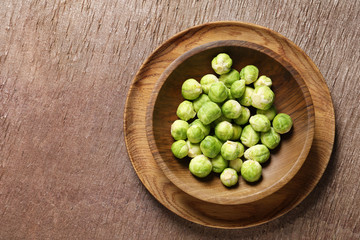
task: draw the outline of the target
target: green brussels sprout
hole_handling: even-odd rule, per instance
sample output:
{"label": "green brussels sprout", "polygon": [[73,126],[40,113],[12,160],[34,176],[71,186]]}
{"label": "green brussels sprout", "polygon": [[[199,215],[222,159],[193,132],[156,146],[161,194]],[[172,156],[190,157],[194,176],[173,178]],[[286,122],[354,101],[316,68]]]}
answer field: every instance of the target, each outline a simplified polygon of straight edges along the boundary
{"label": "green brussels sprout", "polygon": [[221,173],[224,169],[228,167],[229,162],[222,157],[221,154],[220,154],[215,157],[216,158],[211,159],[212,167],[212,171],[216,173]]}
{"label": "green brussels sprout", "polygon": [[[193,106],[193,103],[189,101],[186,100],[179,104],[179,105],[176,113],[178,117],[182,120],[187,121],[195,117],[196,113]],[[221,110],[220,111],[221,113]]]}
{"label": "green brussels sprout", "polygon": [[205,155],[207,157],[212,158],[216,157],[220,152],[221,150],[222,144],[218,138],[211,136],[206,136],[204,140],[202,140],[200,144],[200,148],[204,156]]}
{"label": "green brussels sprout", "polygon": [[293,123],[291,117],[288,115],[284,113],[278,113],[273,120],[272,124],[274,129],[277,133],[284,134],[290,131],[292,127]]}
{"label": "green brussels sprout", "polygon": [[191,143],[188,139],[186,143],[188,147],[188,156],[192,158],[196,157],[197,156],[202,154],[200,147],[200,144],[198,143]]}
{"label": "green brussels sprout", "polygon": [[205,135],[203,129],[197,125],[193,125],[188,128],[187,133],[188,140],[192,143],[198,143],[202,141],[204,139]]}
{"label": "green brussels sprout", "polygon": [[242,159],[238,158],[237,159],[229,161],[229,167],[233,169],[238,172],[240,172],[241,168],[241,167],[243,163]]}
{"label": "green brussels sprout", "polygon": [[241,113],[241,105],[235,100],[228,100],[223,104],[221,108],[222,110],[222,114],[227,118],[231,119],[235,119],[239,117]]}
{"label": "green brussels sprout", "polygon": [[245,151],[243,144],[242,144],[239,142],[237,142],[239,146],[240,151],[239,152],[238,158],[242,157],[244,153],[244,149]]}
{"label": "green brussels sprout", "polygon": [[205,136],[209,135],[211,128],[210,130],[210,125],[206,125],[202,123],[200,119],[195,119],[190,125],[189,123],[189,127],[190,127],[194,125],[196,125],[200,127],[203,131]]}
{"label": "green brussels sprout", "polygon": [[183,140],[178,140],[174,142],[171,147],[171,150],[174,156],[180,159],[181,159],[187,156],[189,150],[187,145],[185,141]]}
{"label": "green brussels sprout", "polygon": [[241,105],[246,106],[251,106],[252,104],[252,98],[251,98],[254,91],[254,89],[250,87],[246,86],[245,88],[245,92],[244,93],[238,100]]}
{"label": "green brussels sprout", "polygon": [[216,124],[215,131],[215,133],[216,137],[222,141],[225,141],[231,139],[233,135],[233,129],[232,124],[226,121],[222,121],[224,122],[220,122],[217,126]]}
{"label": "green brussels sprout", "polygon": [[272,106],[274,99],[275,96],[273,92],[269,87],[265,86],[258,86],[260,87],[256,87],[251,96],[251,102],[252,106],[259,109],[266,110],[270,108]]}
{"label": "green brussels sprout", "polygon": [[208,94],[210,87],[212,84],[219,81],[217,77],[213,74],[207,74],[205,75],[201,78],[200,83],[202,87],[203,92],[207,94]]}
{"label": "green brussels sprout", "polygon": [[268,148],[264,145],[262,144],[258,144],[249,148],[245,151],[244,156],[247,160],[248,159],[254,160],[260,163],[265,163],[270,157],[270,152]]}
{"label": "green brussels sprout", "polygon": [[244,127],[240,138],[242,144],[243,144],[248,147],[251,147],[257,144],[260,138],[260,134],[253,129],[251,125],[248,125]]}
{"label": "green brussels sprout", "polygon": [[227,99],[228,95],[228,90],[224,84],[225,83],[220,82],[216,82],[211,85],[208,96],[210,99],[212,101],[216,103],[220,103]]}
{"label": "green brussels sprout", "polygon": [[268,118],[264,115],[260,114],[257,114],[251,117],[250,116],[249,122],[252,127],[255,131],[262,132],[266,132],[270,130],[271,124]]}
{"label": "green brussels sprout", "polygon": [[200,83],[194,79],[188,79],[183,83],[182,88],[182,95],[185,99],[190,100],[194,100],[199,97],[202,92],[202,88]]}
{"label": "green brussels sprout", "polygon": [[247,85],[252,83],[256,81],[258,77],[259,71],[257,67],[253,65],[247,65],[246,67],[242,68],[242,70],[240,72],[240,78],[245,80],[245,82]]}
{"label": "green brussels sprout", "polygon": [[198,118],[200,119],[203,124],[207,125],[209,124],[220,117],[221,115],[221,110],[219,106],[215,103],[211,102],[205,102],[199,110],[197,114]]}
{"label": "green brussels sprout", "polygon": [[220,53],[212,60],[211,64],[213,69],[216,73],[220,75],[223,74],[228,73],[231,69],[232,64],[232,60],[229,55],[224,53]]}
{"label": "green brussels sprout", "polygon": [[261,139],[261,143],[263,144],[270,149],[275,149],[279,144],[281,139],[280,134],[279,134],[272,128],[270,128],[270,130],[268,132],[262,133],[260,139]]}
{"label": "green brussels sprout", "polygon": [[197,177],[202,178],[206,177],[207,176],[211,173],[212,169],[212,165],[211,162],[206,156],[202,155],[198,155],[192,159],[191,160],[189,164],[189,169],[192,174]]}
{"label": "green brussels sprout", "polygon": [[239,117],[240,118],[235,119],[234,122],[239,125],[243,125],[247,123],[248,123],[248,121],[250,117],[250,110],[247,108],[243,106],[242,105],[241,114]]}
{"label": "green brussels sprout", "polygon": [[256,113],[258,114],[262,114],[266,116],[270,121],[272,121],[276,115],[276,110],[274,105],[272,105],[269,109],[265,110],[257,109]]}
{"label": "green brussels sprout", "polygon": [[229,187],[231,187],[237,184],[238,182],[238,176],[237,171],[231,168],[228,168],[224,169],[220,176],[220,179],[224,186]]}
{"label": "green brussels sprout", "polygon": [[258,162],[254,160],[248,160],[244,162],[241,167],[241,174],[244,179],[248,182],[255,182],[259,180],[262,174],[262,168],[259,162]]}
{"label": "green brussels sprout", "polygon": [[207,95],[205,94],[201,94],[198,98],[193,101],[194,110],[197,112],[198,112],[202,105],[207,102],[211,101]]}
{"label": "green brussels sprout", "polygon": [[234,98],[239,98],[244,94],[245,90],[245,80],[241,79],[243,80],[238,80],[233,83],[230,88],[231,93]]}
{"label": "green brussels sprout", "polygon": [[272,80],[268,77],[264,75],[263,75],[258,78],[259,79],[254,82],[254,86],[255,88],[259,86],[266,86],[270,88],[272,85]]}
{"label": "green brussels sprout", "polygon": [[241,152],[240,146],[238,142],[228,141],[227,141],[222,145],[221,149],[221,153],[222,157],[226,160],[235,160],[240,154],[240,150]]}
{"label": "green brussels sprout", "polygon": [[240,139],[241,134],[242,130],[241,126],[234,124],[232,124],[233,130],[233,134],[232,138],[229,139],[231,140],[235,140],[235,141]]}
{"label": "green brussels sprout", "polygon": [[233,69],[227,73],[223,74],[219,77],[219,81],[223,82],[224,83],[226,87],[230,88],[231,86],[235,81],[240,79],[240,75],[238,71],[234,69]]}
{"label": "green brussels sprout", "polygon": [[186,133],[189,127],[189,125],[186,121],[180,120],[175,120],[171,126],[171,133],[172,137],[176,140],[185,140],[187,137]]}

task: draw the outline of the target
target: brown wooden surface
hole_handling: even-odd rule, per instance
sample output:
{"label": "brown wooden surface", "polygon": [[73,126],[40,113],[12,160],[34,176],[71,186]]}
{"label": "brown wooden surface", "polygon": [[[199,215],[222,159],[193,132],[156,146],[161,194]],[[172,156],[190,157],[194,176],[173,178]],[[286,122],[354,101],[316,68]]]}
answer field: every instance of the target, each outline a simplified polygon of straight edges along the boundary
{"label": "brown wooden surface", "polygon": [[[341,239],[355,239],[360,237],[360,194],[359,190],[360,164],[359,98],[360,86],[358,79],[359,72],[360,2],[351,0],[334,1],[180,1],[102,1],[30,0],[26,1],[4,0],[0,5],[0,230],[0,239],[151,239],[163,237],[177,239],[191,238],[200,239],[232,238],[261,239],[277,238],[292,239],[300,238],[315,239],[330,237]],[[158,203],[148,192],[137,177],[127,156],[123,133],[123,112],[127,93],[132,79],[143,61],[159,44],[176,33],[194,25],[216,20],[235,20],[251,22],[265,26],[279,32],[301,47],[312,59],[319,68],[327,82],[333,99],[336,115],[336,139],[333,154],[325,174],[316,188],[299,206],[281,218],[258,227],[242,230],[220,230],[207,228],[187,221],[177,216]]]}

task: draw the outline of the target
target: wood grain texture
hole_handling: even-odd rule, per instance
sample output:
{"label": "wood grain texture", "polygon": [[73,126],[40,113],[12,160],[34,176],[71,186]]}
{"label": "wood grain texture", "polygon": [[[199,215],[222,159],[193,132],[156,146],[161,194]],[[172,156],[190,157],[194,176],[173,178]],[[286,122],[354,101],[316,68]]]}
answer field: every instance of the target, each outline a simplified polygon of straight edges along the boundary
{"label": "wood grain texture", "polygon": [[[240,238],[249,239],[322,239],[326,238],[355,239],[360,237],[360,198],[359,185],[360,125],[358,72],[360,72],[360,53],[357,42],[360,37],[359,21],[360,3],[352,0],[336,1],[301,0],[297,1],[198,1],[186,0],[179,2],[134,0],[84,1],[3,0],[0,7],[0,133],[0,239],[161,239],[165,235],[173,239],[193,238],[198,239]],[[138,179],[127,156],[122,129],[125,100],[132,79],[146,57],[161,43],[176,33],[194,25],[217,20],[232,20],[256,23],[270,28],[281,33],[303,49],[312,59],[319,68],[327,82],[332,96],[336,114],[336,140],[330,164],[317,187],[298,207],[279,219],[255,228],[231,231],[211,229],[186,221],[167,210],[153,198]]]}

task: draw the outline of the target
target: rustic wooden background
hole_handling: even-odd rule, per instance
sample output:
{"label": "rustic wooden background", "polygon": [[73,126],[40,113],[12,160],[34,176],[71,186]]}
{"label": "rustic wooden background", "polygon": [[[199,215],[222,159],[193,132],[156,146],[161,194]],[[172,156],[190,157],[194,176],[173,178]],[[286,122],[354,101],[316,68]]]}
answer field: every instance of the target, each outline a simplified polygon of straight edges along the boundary
{"label": "rustic wooden background", "polygon": [[[355,0],[331,1],[261,1],[212,1],[190,0],[178,1],[112,0],[106,1],[84,0],[80,1],[64,0],[2,0],[0,6],[0,239],[220,239],[224,238],[265,239],[360,239],[360,119],[360,86],[359,82],[360,64],[360,1]],[[324,76],[331,92],[336,112],[336,137],[334,149],[328,168],[315,190],[296,208],[281,218],[257,227],[241,230],[221,230],[204,227],[187,221],[170,212],[153,198],[138,179],[127,156],[123,133],[123,113],[126,96],[133,77],[146,57],[161,43],[176,33],[194,25],[218,20],[238,20],[263,25],[281,33],[302,48],[313,60]]]}

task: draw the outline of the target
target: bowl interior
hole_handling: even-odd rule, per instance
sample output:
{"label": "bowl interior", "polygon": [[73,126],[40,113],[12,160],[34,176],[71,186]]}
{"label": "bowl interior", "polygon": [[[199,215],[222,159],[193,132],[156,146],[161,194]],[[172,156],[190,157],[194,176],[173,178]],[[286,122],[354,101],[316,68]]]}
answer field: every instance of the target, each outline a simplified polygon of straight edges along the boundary
{"label": "bowl interior", "polygon": [[[297,172],[306,158],[312,143],[314,127],[314,114],[310,94],[303,80],[296,70],[281,57],[265,47],[242,41],[218,41],[198,47],[187,52],[175,60],[163,73],[155,87],[148,109],[147,119],[148,124],[147,128],[149,145],[155,159],[170,181],[187,193],[201,200],[221,204],[240,204],[255,201],[271,194],[288,182]],[[170,133],[171,124],[177,119],[176,110],[179,104],[184,100],[181,94],[182,83],[189,78],[194,78],[200,81],[201,77],[209,73],[215,74],[211,67],[211,61],[217,54],[222,52],[228,53],[233,60],[233,67],[239,71],[245,66],[251,64],[259,67],[259,75],[269,76],[273,82],[272,88],[275,94],[275,106],[278,113],[282,112],[290,115],[293,120],[293,129],[288,133],[281,136],[281,143],[275,150],[271,150],[270,160],[263,167],[262,179],[258,182],[253,184],[246,183],[239,175],[239,184],[232,188],[227,188],[223,186],[219,178],[219,174],[211,173],[208,177],[201,179],[194,177],[188,169],[190,158],[176,159],[171,152],[171,146],[174,141]]]}

